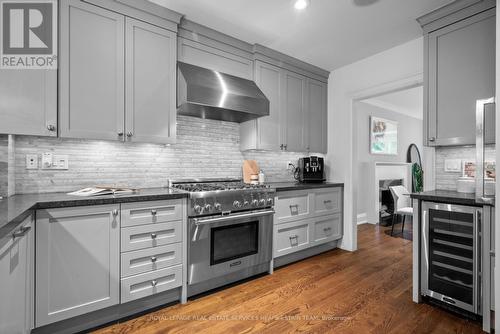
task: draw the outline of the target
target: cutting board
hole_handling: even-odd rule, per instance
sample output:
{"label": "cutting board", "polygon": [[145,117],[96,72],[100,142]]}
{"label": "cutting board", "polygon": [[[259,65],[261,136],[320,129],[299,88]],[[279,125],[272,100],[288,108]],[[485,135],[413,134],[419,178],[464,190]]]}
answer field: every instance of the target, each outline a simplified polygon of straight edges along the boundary
{"label": "cutting board", "polygon": [[246,184],[251,182],[251,175],[254,174],[258,175],[260,170],[259,166],[255,160],[244,160],[242,168],[243,174],[243,180]]}

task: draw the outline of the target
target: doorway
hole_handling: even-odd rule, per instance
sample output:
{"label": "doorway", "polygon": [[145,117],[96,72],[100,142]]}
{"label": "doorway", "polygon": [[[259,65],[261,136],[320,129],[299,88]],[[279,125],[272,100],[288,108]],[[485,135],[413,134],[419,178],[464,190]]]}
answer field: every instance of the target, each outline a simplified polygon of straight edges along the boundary
{"label": "doorway", "polygon": [[[408,194],[412,191],[414,181],[412,163],[407,162],[407,153],[410,145],[420,152],[422,169],[424,164],[423,145],[423,87],[420,83],[373,95],[361,97],[353,100],[353,167],[354,213],[358,226],[365,224],[372,224],[380,226],[379,232],[410,240],[412,239],[412,232],[411,215],[396,214],[396,210],[400,210],[407,206],[412,207],[408,196],[407,204],[395,201],[390,187],[397,186],[402,186],[408,190],[404,192]],[[403,228],[403,216],[405,224]]]}

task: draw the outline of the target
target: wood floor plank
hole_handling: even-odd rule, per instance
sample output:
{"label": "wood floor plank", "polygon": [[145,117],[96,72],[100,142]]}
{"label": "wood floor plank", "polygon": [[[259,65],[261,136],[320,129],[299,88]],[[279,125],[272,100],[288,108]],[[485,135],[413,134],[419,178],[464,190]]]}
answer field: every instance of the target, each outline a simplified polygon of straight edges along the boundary
{"label": "wood floor plank", "polygon": [[[388,235],[389,228],[365,224],[358,228],[358,252],[349,252],[338,249],[277,269],[274,274],[261,277],[190,301],[184,305],[176,305],[95,331],[99,334],[136,333],[146,334],[173,333],[333,333],[351,334],[368,333],[373,334],[426,333],[462,333],[467,334],[482,333],[480,323],[463,319],[452,313],[427,304],[416,304],[412,302],[412,241]],[[411,223],[405,227],[411,230]]]}

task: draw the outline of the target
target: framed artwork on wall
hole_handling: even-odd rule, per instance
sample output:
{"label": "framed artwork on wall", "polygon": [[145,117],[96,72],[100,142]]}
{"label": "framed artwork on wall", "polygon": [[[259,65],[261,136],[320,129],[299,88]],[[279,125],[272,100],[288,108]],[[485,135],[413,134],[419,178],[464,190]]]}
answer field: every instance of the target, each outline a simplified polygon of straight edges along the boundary
{"label": "framed artwork on wall", "polygon": [[398,151],[398,123],[394,121],[389,120],[373,116],[370,116],[370,153],[378,155],[397,155]]}

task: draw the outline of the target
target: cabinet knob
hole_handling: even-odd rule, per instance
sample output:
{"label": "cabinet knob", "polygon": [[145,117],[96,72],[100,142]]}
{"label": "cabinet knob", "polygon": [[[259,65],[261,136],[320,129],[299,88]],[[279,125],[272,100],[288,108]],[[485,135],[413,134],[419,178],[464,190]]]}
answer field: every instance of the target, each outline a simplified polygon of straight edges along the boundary
{"label": "cabinet knob", "polygon": [[151,214],[154,216],[158,215],[157,214],[157,210],[153,209],[152,211],[151,209]]}
{"label": "cabinet knob", "polygon": [[47,130],[53,132],[57,129],[56,128],[54,125],[50,124],[47,125]]}
{"label": "cabinet knob", "polygon": [[29,231],[31,230],[31,226],[25,226],[20,229],[12,234],[12,238],[14,239],[22,237]]}
{"label": "cabinet knob", "polygon": [[151,235],[150,235],[152,239],[156,239],[157,235],[156,233],[151,233]]}
{"label": "cabinet knob", "polygon": [[284,150],[287,150],[287,144],[284,145]]}
{"label": "cabinet knob", "polygon": [[122,136],[125,134],[122,132],[118,132],[117,135],[121,137]]}
{"label": "cabinet knob", "polygon": [[151,262],[155,263],[157,260],[158,259],[154,256],[151,257]]}
{"label": "cabinet knob", "polygon": [[282,143],[280,146],[281,151],[282,150],[284,149],[284,145]]}
{"label": "cabinet knob", "polygon": [[128,132],[127,133],[127,137],[132,137],[133,135],[134,134],[130,131]]}
{"label": "cabinet knob", "polygon": [[431,142],[435,142],[436,138],[434,137],[430,137],[429,140]]}
{"label": "cabinet knob", "polygon": [[157,285],[157,281],[156,280],[152,280],[151,283],[151,284],[153,287]]}
{"label": "cabinet knob", "polygon": [[118,214],[118,210],[116,209],[115,208],[112,212],[113,216],[117,216]]}

